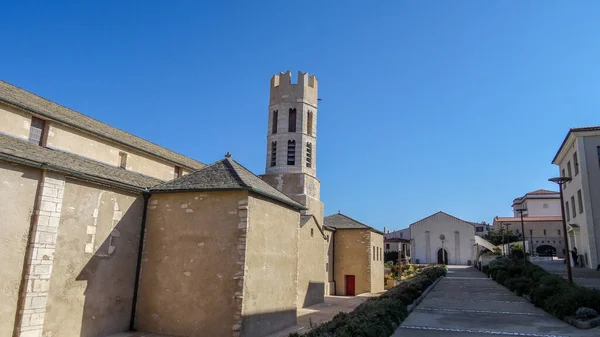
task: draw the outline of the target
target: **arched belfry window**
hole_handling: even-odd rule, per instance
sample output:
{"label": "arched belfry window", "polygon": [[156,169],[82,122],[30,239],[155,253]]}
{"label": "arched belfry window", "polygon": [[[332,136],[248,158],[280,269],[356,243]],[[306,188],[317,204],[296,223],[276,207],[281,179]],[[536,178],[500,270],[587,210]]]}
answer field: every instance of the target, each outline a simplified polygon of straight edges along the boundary
{"label": "arched belfry window", "polygon": [[312,143],[308,142],[306,144],[306,167],[311,168],[312,166]]}
{"label": "arched belfry window", "polygon": [[271,164],[270,162],[271,167],[276,166],[276,160],[277,142],[275,141],[274,140],[271,144]]}
{"label": "arched belfry window", "polygon": [[295,108],[293,109],[289,109],[288,130],[288,132],[296,132],[296,117],[297,113]]}
{"label": "arched belfry window", "polygon": [[278,110],[274,110],[273,112],[272,119],[272,134],[276,134],[277,133],[278,123]]}
{"label": "arched belfry window", "polygon": [[313,125],[313,115],[312,111],[308,111],[307,118],[307,133],[308,135],[312,135]]}
{"label": "arched belfry window", "polygon": [[295,140],[290,140],[288,141],[287,158],[287,164],[290,165],[295,165],[295,144],[296,146]]}

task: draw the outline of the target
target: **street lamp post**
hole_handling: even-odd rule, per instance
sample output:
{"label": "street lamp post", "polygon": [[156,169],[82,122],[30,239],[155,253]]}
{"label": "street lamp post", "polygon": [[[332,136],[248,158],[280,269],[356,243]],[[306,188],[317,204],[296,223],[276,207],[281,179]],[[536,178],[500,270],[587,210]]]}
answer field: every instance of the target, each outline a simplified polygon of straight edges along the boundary
{"label": "street lamp post", "polygon": [[526,257],[525,238],[524,224],[523,217],[523,212],[527,211],[527,209],[523,208],[519,209],[516,209],[516,211],[520,213],[520,217],[522,229],[521,232],[522,238],[523,252],[524,256],[523,257],[525,262],[524,263],[526,262]]}
{"label": "street lamp post", "polygon": [[563,239],[565,243],[565,252],[566,256],[565,257],[567,266],[567,270],[568,280],[571,285],[573,283],[572,276],[571,263],[569,255],[569,246],[567,232],[567,226],[566,222],[564,205],[563,194],[563,188],[564,184],[572,180],[570,177],[558,177],[554,178],[550,178],[549,181],[556,183],[559,187],[560,198],[561,206],[561,210],[563,226]]}
{"label": "street lamp post", "polygon": [[509,240],[510,238],[508,234],[508,227],[513,224],[504,224],[506,227],[505,238],[505,243],[507,247],[506,249],[507,251],[507,256],[510,257],[510,244]]}

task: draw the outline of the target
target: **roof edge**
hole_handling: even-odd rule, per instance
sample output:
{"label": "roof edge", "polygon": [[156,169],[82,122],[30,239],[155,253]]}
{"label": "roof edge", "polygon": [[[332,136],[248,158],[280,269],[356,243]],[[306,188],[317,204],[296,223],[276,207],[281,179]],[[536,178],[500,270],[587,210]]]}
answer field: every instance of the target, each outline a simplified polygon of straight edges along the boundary
{"label": "roof edge", "polygon": [[[31,108],[26,107],[18,103],[7,101],[6,99],[0,98],[0,103],[2,103],[24,111],[42,116],[52,121],[60,123],[76,129],[125,146],[155,157],[157,157],[169,162],[175,163],[182,167],[193,171],[198,169],[189,166],[186,164],[172,160],[135,146],[102,134],[88,130],[74,124],[48,115]],[[152,142],[128,132],[115,127],[96,119],[81,113],[50,100],[31,92],[16,86],[15,87],[53,103],[92,119],[107,126],[128,134],[132,136],[160,147],[181,156],[186,157],[197,162],[202,165],[207,165],[197,160],[189,157]]]}
{"label": "roof edge", "polygon": [[20,164],[36,168],[65,173],[72,177],[91,182],[106,185],[128,191],[133,192],[148,192],[148,188],[138,187],[140,186],[131,185],[99,177],[58,166],[42,162],[32,160],[10,155],[5,153],[0,153],[0,159],[6,161]]}

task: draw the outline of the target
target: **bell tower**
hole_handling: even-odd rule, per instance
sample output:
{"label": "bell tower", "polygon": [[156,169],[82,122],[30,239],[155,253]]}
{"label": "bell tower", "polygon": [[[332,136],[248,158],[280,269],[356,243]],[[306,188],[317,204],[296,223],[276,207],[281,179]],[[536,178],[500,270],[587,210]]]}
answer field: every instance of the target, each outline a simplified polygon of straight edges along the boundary
{"label": "bell tower", "polygon": [[317,161],[316,154],[318,83],[315,76],[311,76],[307,73],[298,72],[297,83],[292,83],[291,71],[272,76],[270,86],[270,92],[266,160],[266,169],[262,179],[295,200],[310,208],[304,213],[314,215],[321,225],[323,220],[323,205],[320,199],[320,183],[316,176]]}

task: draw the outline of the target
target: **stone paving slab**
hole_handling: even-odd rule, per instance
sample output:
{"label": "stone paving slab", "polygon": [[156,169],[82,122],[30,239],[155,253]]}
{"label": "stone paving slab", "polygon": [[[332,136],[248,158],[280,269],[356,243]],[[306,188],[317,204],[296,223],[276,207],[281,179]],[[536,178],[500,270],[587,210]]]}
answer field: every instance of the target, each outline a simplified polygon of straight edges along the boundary
{"label": "stone paving slab", "polygon": [[533,306],[524,306],[521,304],[525,301],[511,302],[492,302],[482,299],[478,300],[472,298],[467,301],[456,301],[455,299],[437,298],[425,298],[419,307],[432,308],[468,309],[475,310],[507,311],[532,313],[533,312],[539,312],[539,309]]}
{"label": "stone paving slab", "polygon": [[[395,332],[393,337],[410,336],[422,337],[457,336],[477,337],[494,335],[499,336],[560,337],[567,336],[600,336],[600,328],[588,330],[580,330],[546,313],[520,297],[501,286],[473,268],[457,266],[450,266],[448,276],[441,281],[437,285],[407,318]],[[465,291],[468,287],[473,287],[472,291]]]}

